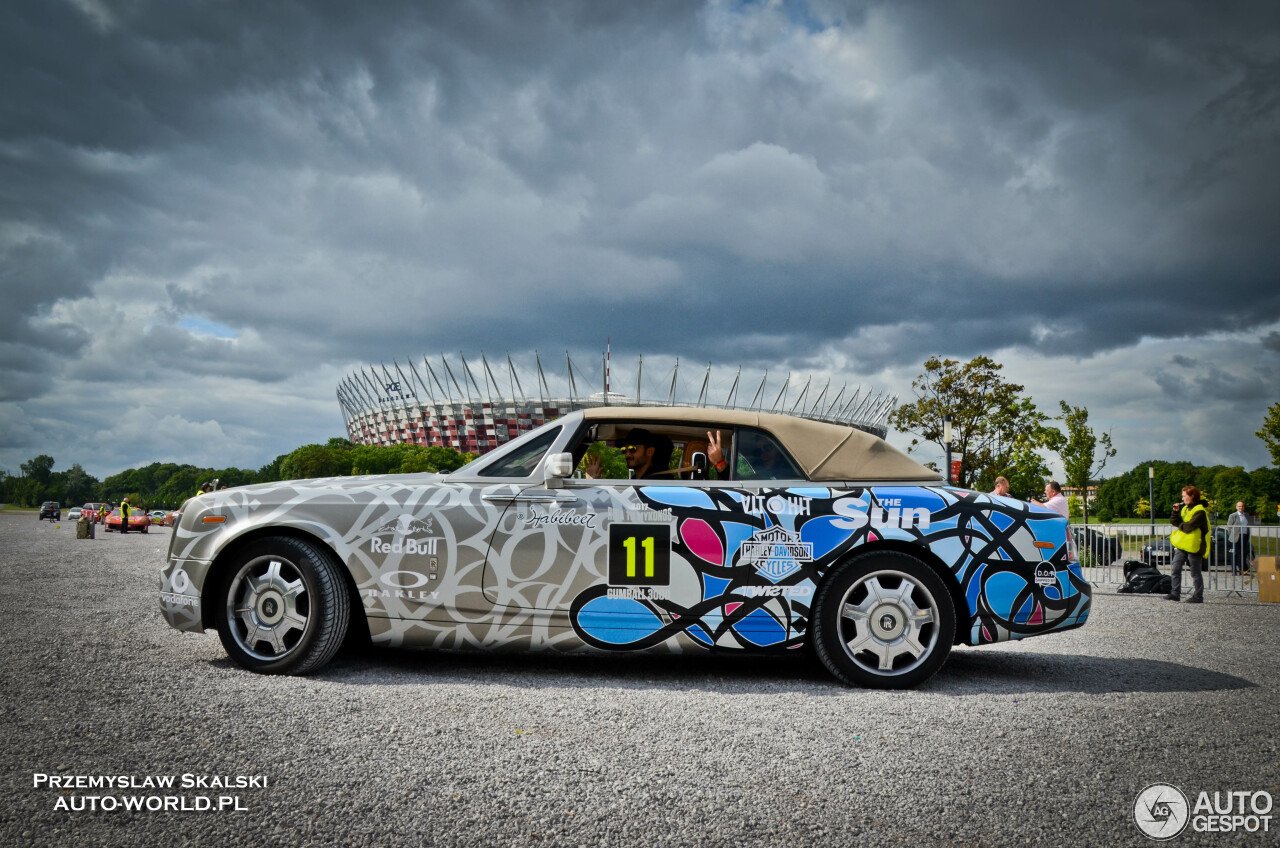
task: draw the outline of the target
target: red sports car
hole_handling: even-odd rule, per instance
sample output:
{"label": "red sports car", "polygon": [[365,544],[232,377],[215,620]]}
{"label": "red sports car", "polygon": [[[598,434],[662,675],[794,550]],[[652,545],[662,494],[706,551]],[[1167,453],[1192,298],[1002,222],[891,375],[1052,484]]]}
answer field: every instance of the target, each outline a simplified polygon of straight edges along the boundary
{"label": "red sports car", "polygon": [[[151,521],[146,512],[132,507],[129,511],[129,531],[135,531],[148,532]],[[121,523],[120,509],[116,508],[109,513],[104,524],[104,531],[119,530]]]}

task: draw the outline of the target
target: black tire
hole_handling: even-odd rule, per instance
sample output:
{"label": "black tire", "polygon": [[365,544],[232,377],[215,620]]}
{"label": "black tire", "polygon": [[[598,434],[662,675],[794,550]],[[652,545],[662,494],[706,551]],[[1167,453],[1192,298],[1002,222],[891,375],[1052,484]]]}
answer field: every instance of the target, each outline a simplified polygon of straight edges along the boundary
{"label": "black tire", "polygon": [[952,598],[940,575],[916,558],[899,552],[875,552],[853,557],[836,567],[819,586],[813,608],[811,638],[818,657],[835,677],[848,685],[884,689],[902,689],[917,686],[938,671],[947,659],[954,640],[956,621]]}
{"label": "black tire", "polygon": [[351,603],[340,567],[329,551],[312,543],[289,537],[271,537],[255,541],[237,553],[208,599],[214,605],[217,629],[225,650],[236,663],[251,671],[266,674],[306,674],[321,668],[335,656],[347,631]]}

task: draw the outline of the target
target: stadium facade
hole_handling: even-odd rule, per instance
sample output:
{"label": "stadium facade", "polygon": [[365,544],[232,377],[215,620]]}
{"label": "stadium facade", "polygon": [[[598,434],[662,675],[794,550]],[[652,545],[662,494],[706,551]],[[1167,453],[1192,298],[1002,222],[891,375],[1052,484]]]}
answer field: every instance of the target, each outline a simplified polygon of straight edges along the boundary
{"label": "stadium facade", "polygon": [[614,391],[611,357],[607,351],[601,358],[599,374],[586,375],[566,354],[561,374],[547,371],[537,353],[523,375],[508,355],[496,372],[482,353],[477,362],[469,363],[462,353],[452,362],[442,355],[435,361],[423,356],[420,369],[414,361],[363,367],[344,377],[336,390],[348,435],[352,442],[375,445],[410,444],[444,446],[478,454],[486,453],[551,420],[578,409],[602,406],[687,406],[779,412],[852,426],[883,437],[898,397],[844,386],[833,392],[830,380],[819,389],[811,377],[802,380],[789,373],[778,388],[771,387],[767,370],[758,382],[744,380],[741,367],[734,371],[728,393],[723,393],[724,380],[713,379],[712,365],[696,370],[691,381],[681,382],[679,361],[657,377],[660,388],[653,387],[653,373],[646,392],[643,356],[637,360],[633,377],[618,382],[634,389],[632,393]]}

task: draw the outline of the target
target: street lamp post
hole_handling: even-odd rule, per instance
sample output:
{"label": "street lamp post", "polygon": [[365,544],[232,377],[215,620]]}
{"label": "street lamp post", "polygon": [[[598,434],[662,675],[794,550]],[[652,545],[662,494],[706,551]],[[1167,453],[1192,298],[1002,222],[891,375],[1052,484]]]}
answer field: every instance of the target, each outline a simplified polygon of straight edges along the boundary
{"label": "street lamp post", "polygon": [[944,441],[946,453],[946,481],[949,486],[953,483],[952,470],[952,417],[950,413],[943,416],[944,430]]}
{"label": "street lamp post", "polygon": [[1156,468],[1152,465],[1147,465],[1147,515],[1151,516],[1151,534],[1156,536]]}

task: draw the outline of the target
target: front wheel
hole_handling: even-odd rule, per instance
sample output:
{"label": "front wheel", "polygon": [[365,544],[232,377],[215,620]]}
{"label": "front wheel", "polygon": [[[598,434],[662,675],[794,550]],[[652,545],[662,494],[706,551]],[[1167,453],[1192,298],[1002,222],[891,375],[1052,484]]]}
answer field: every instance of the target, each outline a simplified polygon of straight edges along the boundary
{"label": "front wheel", "polygon": [[225,649],[235,662],[252,671],[268,674],[306,674],[323,666],[335,655],[345,635],[350,613],[350,601],[339,566],[328,551],[307,541],[286,537],[274,537],[255,541],[240,552],[230,566],[217,596],[217,630]]}
{"label": "front wheel", "polygon": [[846,684],[872,688],[895,689],[915,687],[934,674],[945,662],[955,638],[955,613],[950,594],[940,576],[918,559],[896,551],[864,554],[842,563],[820,586],[813,606],[812,639],[817,655],[832,674]]}

